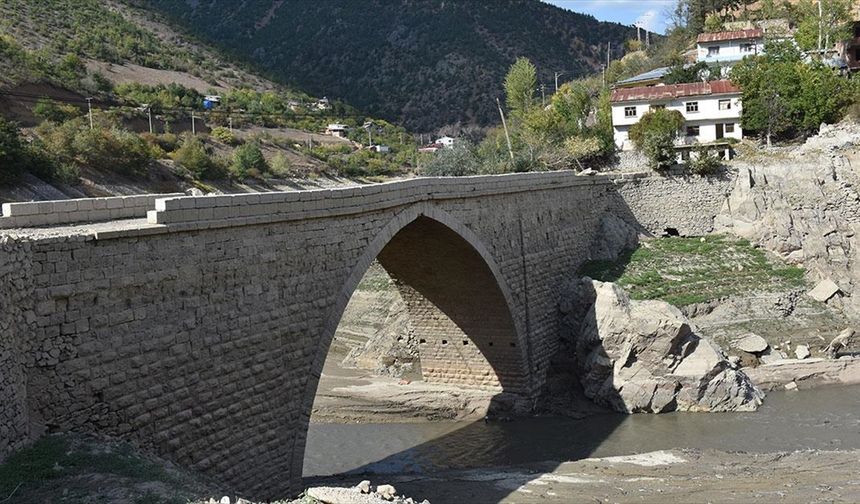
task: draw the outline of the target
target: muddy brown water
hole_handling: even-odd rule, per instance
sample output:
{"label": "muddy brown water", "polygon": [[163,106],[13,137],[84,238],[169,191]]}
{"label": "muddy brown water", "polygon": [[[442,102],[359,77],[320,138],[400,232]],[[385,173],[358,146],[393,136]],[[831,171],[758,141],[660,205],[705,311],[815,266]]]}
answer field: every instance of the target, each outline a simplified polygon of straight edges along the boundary
{"label": "muddy brown water", "polygon": [[505,422],[378,424],[311,424],[305,457],[304,476],[312,476],[366,472],[379,474],[430,473],[441,470],[507,466],[552,461],[556,462],[683,448],[763,453],[814,449],[819,450],[860,450],[860,385],[800,391],[769,393],[765,403],[756,413],[674,413],[658,415],[598,415],[580,419],[549,417],[531,418]]}

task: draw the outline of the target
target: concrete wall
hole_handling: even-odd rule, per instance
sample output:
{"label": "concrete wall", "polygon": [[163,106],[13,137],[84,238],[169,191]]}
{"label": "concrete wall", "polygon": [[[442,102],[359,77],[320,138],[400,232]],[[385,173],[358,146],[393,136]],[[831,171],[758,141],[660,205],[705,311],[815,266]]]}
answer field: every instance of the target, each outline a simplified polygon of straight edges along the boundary
{"label": "concrete wall", "polygon": [[157,200],[149,221],[120,221],[114,226],[17,230],[14,260],[7,254],[0,291],[4,320],[14,321],[12,353],[4,353],[1,398],[16,406],[0,415],[0,425],[12,432],[2,454],[27,438],[26,421],[66,429],[103,432],[136,441],[185,466],[211,474],[250,497],[269,498],[299,488],[307,427],[320,373],[343,310],[366,269],[376,257],[397,282],[421,342],[422,361],[429,379],[534,396],[541,389],[550,357],[557,351],[560,319],[557,305],[564,282],[589,258],[603,216],[610,211],[658,235],[670,222],[684,234],[702,234],[711,229],[722,184],[699,179],[627,176],[619,180],[562,172],[440,179],[424,179],[339,190]]}

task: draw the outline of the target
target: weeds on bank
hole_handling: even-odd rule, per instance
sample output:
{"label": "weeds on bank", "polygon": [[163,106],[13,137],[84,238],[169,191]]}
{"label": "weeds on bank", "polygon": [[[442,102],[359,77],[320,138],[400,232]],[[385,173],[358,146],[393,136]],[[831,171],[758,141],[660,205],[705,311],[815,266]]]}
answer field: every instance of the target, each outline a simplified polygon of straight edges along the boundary
{"label": "weeds on bank", "polygon": [[[0,501],[10,495],[10,502],[23,502],[15,499],[31,491],[50,486],[52,481],[67,479],[89,474],[113,475],[122,478],[127,478],[133,482],[157,481],[175,483],[175,477],[170,474],[161,466],[135,455],[131,446],[124,444],[113,446],[109,449],[97,448],[64,436],[53,435],[43,437],[31,446],[11,455],[0,468]],[[175,502],[184,503],[186,499],[172,500],[148,493],[139,497],[135,502],[141,504],[166,504]]]}
{"label": "weeds on bank", "polygon": [[755,291],[781,291],[805,286],[803,269],[786,265],[777,259],[769,257],[760,249],[753,247],[747,240],[715,235],[699,238],[670,237],[645,241],[637,248],[626,252],[616,261],[591,261],[582,266],[580,274],[599,280],[616,282],[630,294],[631,298],[640,300],[661,299],[677,306],[706,302],[737,294]]}

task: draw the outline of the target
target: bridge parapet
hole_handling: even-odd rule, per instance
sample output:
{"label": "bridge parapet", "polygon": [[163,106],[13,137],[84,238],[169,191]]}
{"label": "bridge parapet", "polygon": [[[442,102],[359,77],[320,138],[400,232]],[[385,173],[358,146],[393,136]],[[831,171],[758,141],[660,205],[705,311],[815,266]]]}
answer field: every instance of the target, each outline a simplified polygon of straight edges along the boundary
{"label": "bridge parapet", "polygon": [[0,229],[35,227],[86,222],[95,222],[146,217],[147,211],[153,208],[156,200],[163,198],[183,197],[183,193],[168,193],[166,194],[150,194],[110,197],[28,202],[4,203],[2,207],[2,216],[0,216]]}
{"label": "bridge parapet", "polygon": [[570,171],[549,173],[530,173],[487,176],[421,178],[357,187],[296,192],[284,192],[164,198],[155,201],[155,210],[149,211],[147,216],[149,224],[164,224],[176,231],[250,225],[302,219],[321,218],[362,213],[432,200],[447,200],[480,197],[576,186],[587,186],[612,183],[612,178],[605,176],[579,176]]}

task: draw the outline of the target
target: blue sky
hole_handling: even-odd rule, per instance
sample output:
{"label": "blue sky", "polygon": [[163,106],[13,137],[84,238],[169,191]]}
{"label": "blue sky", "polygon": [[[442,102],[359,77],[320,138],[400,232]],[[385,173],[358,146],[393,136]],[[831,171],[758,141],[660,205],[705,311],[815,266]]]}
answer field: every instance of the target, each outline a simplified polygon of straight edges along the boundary
{"label": "blue sky", "polygon": [[668,18],[667,12],[673,8],[676,2],[675,0],[543,0],[549,3],[574,11],[593,15],[597,19],[605,21],[613,21],[628,25],[639,22],[653,32],[664,33],[667,26]]}

